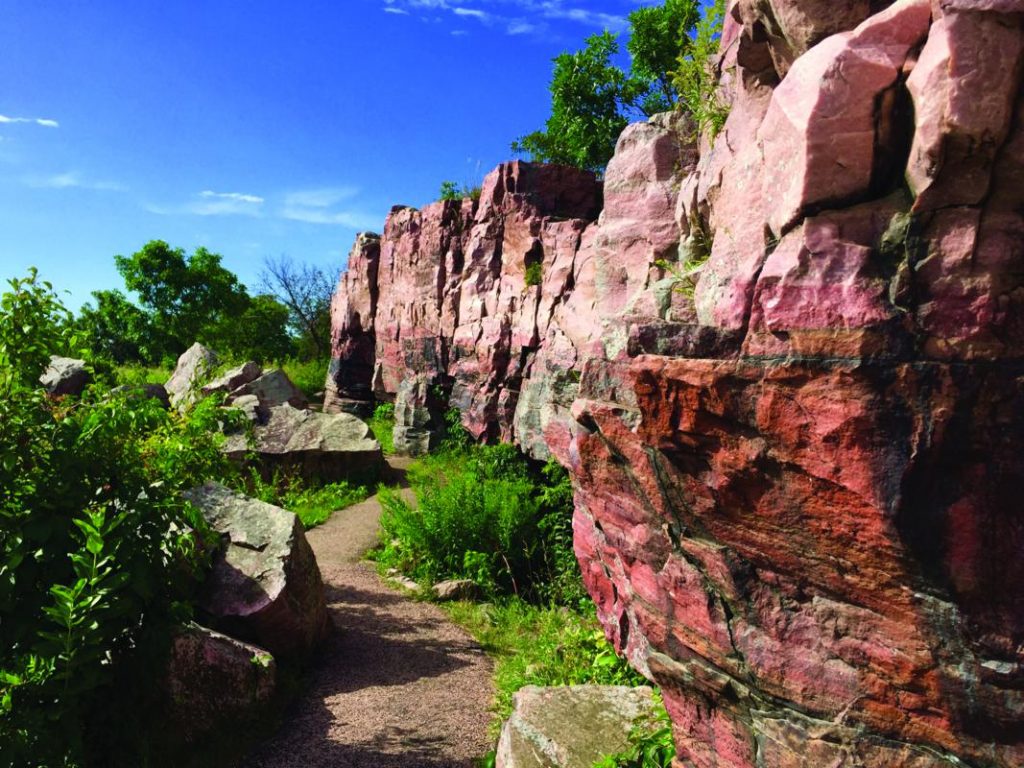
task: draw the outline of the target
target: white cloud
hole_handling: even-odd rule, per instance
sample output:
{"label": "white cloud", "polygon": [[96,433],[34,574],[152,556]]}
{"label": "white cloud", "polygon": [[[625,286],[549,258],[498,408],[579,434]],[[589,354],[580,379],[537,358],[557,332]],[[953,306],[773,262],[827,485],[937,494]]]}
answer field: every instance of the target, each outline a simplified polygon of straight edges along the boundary
{"label": "white cloud", "polygon": [[477,9],[473,9],[457,7],[452,9],[452,11],[455,15],[465,17],[471,17],[476,18],[482,21],[488,21],[491,17],[491,15],[484,11]]}
{"label": "white cloud", "polygon": [[59,127],[58,121],[52,119],[44,118],[9,117],[10,116],[0,115],[0,124],[9,124],[22,123],[35,124],[44,127],[55,128]]}
{"label": "white cloud", "polygon": [[358,195],[359,189],[352,187],[329,187],[323,188],[295,191],[286,195],[279,215],[285,219],[314,224],[336,225],[358,230],[371,230],[378,229],[382,222],[380,217],[357,210],[336,208],[337,205]]}
{"label": "white cloud", "polygon": [[449,33],[453,36],[459,37],[468,35],[469,34],[467,30],[463,30],[459,29],[460,30],[453,30]]}
{"label": "white cloud", "polygon": [[120,191],[124,189],[123,185],[110,181],[85,179],[77,172],[72,171],[43,177],[31,176],[25,178],[23,183],[34,188],[67,189],[75,188],[102,191]]}
{"label": "white cloud", "polygon": [[205,198],[219,199],[235,201],[245,203],[249,203],[260,204],[264,202],[264,198],[254,195],[239,193],[220,193],[209,190],[205,190],[199,193],[200,197]]}
{"label": "white cloud", "polygon": [[[619,32],[626,28],[627,22],[624,16],[586,8],[586,0],[581,0],[570,6],[563,0],[385,0],[384,11],[391,13],[416,13],[423,21],[437,21],[436,11],[447,11],[454,17],[475,18],[486,24],[497,23],[502,25],[507,35],[543,34],[550,31],[547,21],[574,22],[582,26]],[[634,5],[641,0],[633,0]]]}
{"label": "white cloud", "polygon": [[177,205],[146,204],[144,208],[151,213],[162,215],[230,216],[237,215],[255,217],[262,216],[263,198],[255,195],[238,193],[219,193],[208,189],[196,194],[196,199]]}

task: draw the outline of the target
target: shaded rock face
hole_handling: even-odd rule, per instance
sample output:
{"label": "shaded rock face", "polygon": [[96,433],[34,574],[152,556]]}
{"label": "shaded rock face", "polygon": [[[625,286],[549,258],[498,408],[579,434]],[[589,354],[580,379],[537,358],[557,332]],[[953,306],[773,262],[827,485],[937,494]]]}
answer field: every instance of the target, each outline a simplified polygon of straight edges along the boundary
{"label": "shaded rock face", "polygon": [[201,388],[206,382],[214,368],[218,365],[219,359],[215,352],[196,342],[178,358],[176,367],[171,377],[164,385],[172,406],[183,409],[196,402],[201,396]]}
{"label": "shaded rock face", "polygon": [[233,405],[239,408],[254,422],[251,433],[239,432],[228,435],[222,449],[234,460],[243,463],[251,459],[268,480],[278,471],[324,482],[344,480],[364,480],[375,476],[384,462],[381,448],[366,423],[348,413],[328,414],[295,408],[287,403],[266,409],[254,395],[238,397]]}
{"label": "shaded rock face", "polygon": [[263,649],[234,639],[196,624],[190,624],[177,632],[172,641],[163,688],[165,692],[165,723],[168,731],[159,737],[179,748],[194,749],[211,741],[223,741],[225,732],[243,737],[240,727],[254,724],[271,713],[277,688],[277,670],[275,660]]}
{"label": "shaded rock face", "polygon": [[496,755],[496,768],[590,768],[602,757],[623,752],[629,747],[628,738],[634,727],[653,717],[654,705],[651,688],[646,687],[579,685],[550,688],[526,685],[513,696],[513,712],[502,728]]}
{"label": "shaded rock face", "polygon": [[[404,376],[444,374],[473,435],[516,439],[533,456],[553,455],[570,469],[576,486],[575,547],[607,635],[662,689],[675,725],[680,767],[695,768],[783,768],[812,765],[909,766],[1024,766],[1024,515],[1014,493],[1024,482],[1024,98],[1024,3],[1007,0],[915,0],[839,4],[804,0],[739,0],[730,4],[719,65],[731,112],[721,134],[692,148],[658,120],[626,130],[604,180],[605,209],[598,221],[548,220],[543,280],[528,343],[516,345],[518,321],[504,290],[519,274],[504,260],[496,273],[473,267],[488,219],[480,203],[459,279],[459,313],[436,312],[414,334],[419,355]],[[691,301],[655,262],[706,256]],[[397,393],[403,373],[377,355],[377,391]],[[378,308],[390,301],[390,315],[427,316],[393,293],[381,281]]]}
{"label": "shaded rock face", "polygon": [[51,355],[49,365],[39,380],[47,393],[53,396],[62,396],[69,395],[76,396],[81,395],[92,378],[84,360]]}
{"label": "shaded rock face", "polygon": [[199,601],[199,606],[210,619],[214,628],[264,648],[280,660],[300,660],[306,658],[324,636],[328,626],[323,584],[317,563],[297,517],[288,511],[232,491],[212,481],[185,494],[186,498],[200,510],[212,529],[222,535],[227,545],[216,556]]}

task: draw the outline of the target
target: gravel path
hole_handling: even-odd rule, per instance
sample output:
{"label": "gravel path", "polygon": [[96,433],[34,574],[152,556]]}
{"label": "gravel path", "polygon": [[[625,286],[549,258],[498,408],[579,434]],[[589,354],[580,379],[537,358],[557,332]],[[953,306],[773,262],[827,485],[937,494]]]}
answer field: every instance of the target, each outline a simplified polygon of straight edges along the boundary
{"label": "gravel path", "polygon": [[[451,623],[437,606],[411,600],[381,582],[372,565],[359,560],[376,542],[380,507],[376,496],[336,514],[325,524],[308,534],[325,582],[328,606],[336,628],[311,671],[306,689],[288,712],[277,734],[243,762],[250,768],[450,768],[468,768],[491,746],[486,735],[493,695],[491,662],[467,633]],[[407,462],[394,458],[389,460],[394,481],[403,481]]]}

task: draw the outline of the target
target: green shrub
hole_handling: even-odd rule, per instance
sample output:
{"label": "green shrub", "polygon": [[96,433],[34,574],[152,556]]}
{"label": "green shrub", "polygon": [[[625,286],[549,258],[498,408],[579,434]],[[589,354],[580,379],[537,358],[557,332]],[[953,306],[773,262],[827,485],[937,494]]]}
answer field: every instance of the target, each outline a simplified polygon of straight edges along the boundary
{"label": "green shrub", "polygon": [[[138,686],[138,679],[150,677],[166,649],[171,627],[190,615],[190,601],[205,559],[204,524],[197,512],[183,501],[179,492],[200,480],[230,472],[211,423],[216,420],[215,403],[199,407],[186,416],[164,410],[152,400],[89,391],[81,398],[49,399],[36,382],[51,350],[62,349],[89,356],[67,332],[66,312],[49,285],[38,281],[34,272],[27,279],[10,281],[11,289],[0,298],[0,482],[0,650],[0,765],[139,764],[131,752],[145,747],[138,722],[148,686]],[[134,670],[135,685],[124,685],[126,670]]]}
{"label": "green shrub", "polygon": [[480,185],[474,185],[464,184],[460,186],[453,181],[447,180],[441,183],[438,199],[442,201],[459,201],[467,198],[477,202],[480,198],[482,189]]}
{"label": "green shrub", "polygon": [[575,601],[583,596],[578,567],[572,552],[571,531],[571,491],[565,471],[554,462],[539,471],[531,467],[523,455],[512,445],[453,447],[451,443],[444,452],[422,459],[412,466],[407,475],[419,501],[414,508],[393,491],[382,489],[381,500],[384,510],[381,521],[386,543],[378,559],[422,581],[437,581],[450,578],[472,578],[489,596],[516,594],[532,600]]}
{"label": "green shrub", "polygon": [[593,768],[671,768],[676,752],[671,723],[660,697],[658,697],[656,710],[651,718],[642,718],[635,723],[629,738],[629,748],[619,754],[608,756],[595,763]]}
{"label": "green shrub", "polygon": [[293,358],[282,363],[281,367],[291,380],[308,398],[313,399],[325,390],[328,368],[328,362],[324,360],[299,361]]}
{"label": "green shrub", "polygon": [[445,604],[444,608],[455,621],[466,628],[489,654],[495,657],[495,730],[511,712],[513,694],[525,685],[550,686],[584,684],[639,685],[647,682],[618,656],[597,623],[592,603],[577,611],[561,607],[540,607],[514,597],[502,599],[492,604],[479,604],[464,602]]}
{"label": "green shrub", "polygon": [[394,446],[393,431],[395,423],[395,409],[393,403],[380,403],[376,407],[372,416],[368,423],[375,437],[380,444],[384,453],[389,456],[394,453]]}
{"label": "green shrub", "polygon": [[328,520],[333,512],[349,507],[366,499],[370,493],[368,487],[341,481],[332,483],[310,484],[296,475],[283,475],[277,472],[270,481],[264,481],[257,470],[253,469],[242,490],[259,499],[291,511],[297,516],[307,530],[322,524]]}
{"label": "green shrub", "polygon": [[525,286],[536,286],[542,284],[543,274],[543,266],[541,262],[536,262],[526,266],[524,277]]}
{"label": "green shrub", "polygon": [[729,113],[729,106],[723,102],[719,90],[718,75],[712,64],[718,51],[725,11],[725,0],[715,0],[704,8],[702,17],[697,23],[693,34],[678,61],[678,67],[673,77],[674,86],[679,95],[679,107],[692,115],[696,124],[698,135],[707,131],[713,140],[724,125]]}

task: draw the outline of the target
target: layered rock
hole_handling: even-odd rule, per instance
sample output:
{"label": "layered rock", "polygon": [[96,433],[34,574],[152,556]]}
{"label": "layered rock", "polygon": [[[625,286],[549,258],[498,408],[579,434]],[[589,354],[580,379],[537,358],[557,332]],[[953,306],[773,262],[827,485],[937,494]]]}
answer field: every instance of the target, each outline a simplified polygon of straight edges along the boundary
{"label": "layered rock", "polygon": [[629,737],[635,729],[653,728],[655,707],[651,689],[645,686],[634,687],[589,685],[554,687],[525,686],[513,695],[513,712],[503,725],[496,754],[496,768],[591,768],[601,758],[626,752],[629,747]]}
{"label": "layered rock", "polygon": [[[467,204],[393,214],[381,242],[381,267],[400,281],[378,280],[374,391],[384,398],[407,388],[413,419],[434,417],[431,384],[448,384],[467,428],[477,437],[514,439],[537,458],[552,453],[571,470],[576,486],[575,544],[587,584],[609,636],[662,689],[676,728],[679,767],[778,768],[809,765],[1017,767],[1024,761],[1024,517],[1013,493],[1024,481],[1024,100],[1021,93],[1024,3],[1007,0],[913,0],[836,4],[805,0],[740,0],[730,5],[719,64],[730,116],[720,134],[693,147],[683,140],[693,129],[655,121],[626,131],[605,177],[603,215],[563,219],[505,194],[500,209],[483,201],[470,218]],[[525,267],[542,252],[541,286],[525,285]],[[510,173],[505,165],[487,180],[491,198]],[[425,216],[435,223],[418,241],[413,232]],[[409,297],[429,287],[430,307]]]}
{"label": "layered rock", "polygon": [[212,481],[184,495],[200,510],[212,529],[223,537],[226,546],[216,555],[199,600],[200,607],[215,628],[266,649],[280,660],[303,660],[324,637],[328,622],[322,579],[315,557],[305,537],[301,522],[291,512],[234,492]]}

